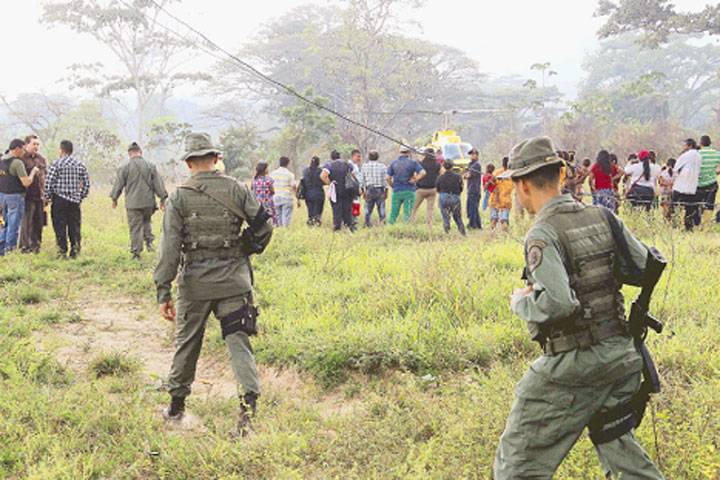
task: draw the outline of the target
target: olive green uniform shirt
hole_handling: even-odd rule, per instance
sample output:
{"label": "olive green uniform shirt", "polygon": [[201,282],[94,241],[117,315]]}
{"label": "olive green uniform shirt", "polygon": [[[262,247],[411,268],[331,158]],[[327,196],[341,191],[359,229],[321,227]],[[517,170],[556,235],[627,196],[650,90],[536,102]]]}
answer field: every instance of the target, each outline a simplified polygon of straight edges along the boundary
{"label": "olive green uniform shirt", "polygon": [[[532,292],[517,299],[510,305],[513,312],[525,321],[532,339],[539,335],[539,324],[566,318],[580,308],[580,303],[570,285],[570,281],[561,256],[562,247],[558,237],[550,226],[542,221],[552,215],[557,208],[569,202],[575,202],[569,194],[555,196],[539,211],[534,225],[528,232],[525,239],[525,252],[528,284],[532,286]],[[588,385],[610,383],[616,379],[641,370],[642,360],[635,349],[630,335],[611,337],[586,350],[578,349],[553,356],[544,355],[533,363],[530,368],[549,380],[567,385]],[[618,219],[635,264],[644,270],[647,259],[647,249]],[[528,258],[528,252],[533,245],[536,249],[534,258]],[[542,248],[538,260],[537,253],[538,247]]]}
{"label": "olive green uniform shirt", "polygon": [[151,207],[155,207],[155,195],[163,202],[168,196],[163,180],[157,172],[156,167],[141,156],[130,157],[129,162],[121,166],[119,170],[113,187],[110,193],[110,197],[113,201],[117,201],[124,188],[125,192],[125,207],[128,209],[138,209]]}
{"label": "olive green uniform shirt", "polygon": [[[170,196],[164,215],[159,257],[154,276],[157,292],[158,303],[164,303],[172,299],[171,284],[180,266],[178,285],[179,295],[188,300],[204,300],[217,299],[246,294],[252,290],[250,268],[247,258],[215,258],[197,262],[181,263],[183,242],[183,219],[181,214],[183,198],[189,195],[203,195],[190,189],[178,188]],[[254,195],[247,186],[236,182],[231,194],[231,200],[246,214],[246,218],[251,219],[255,217],[261,207]],[[223,175],[218,171],[202,172],[195,173],[192,178],[199,180],[216,175]],[[258,231],[259,236],[272,230],[272,220],[267,220]],[[218,209],[224,208],[218,203]]]}

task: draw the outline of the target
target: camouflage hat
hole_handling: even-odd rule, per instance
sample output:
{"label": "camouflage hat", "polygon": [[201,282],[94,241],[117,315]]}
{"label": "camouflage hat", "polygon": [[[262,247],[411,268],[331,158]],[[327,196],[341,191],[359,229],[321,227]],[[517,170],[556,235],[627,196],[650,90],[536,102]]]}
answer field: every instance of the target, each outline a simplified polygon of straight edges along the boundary
{"label": "camouflage hat", "polygon": [[137,142],[132,142],[128,147],[128,152],[136,151],[140,151],[141,149],[141,148]]}
{"label": "camouflage hat", "polygon": [[185,148],[185,154],[180,161],[187,161],[193,157],[202,157],[211,153],[218,154],[222,153],[219,149],[213,146],[210,135],[205,133],[190,133],[184,138]]}
{"label": "camouflage hat", "polygon": [[552,141],[549,137],[543,136],[525,140],[514,146],[509,156],[508,169],[497,177],[502,179],[511,178],[518,178],[529,174],[543,167],[553,165],[562,165],[566,162],[557,156],[555,148]]}

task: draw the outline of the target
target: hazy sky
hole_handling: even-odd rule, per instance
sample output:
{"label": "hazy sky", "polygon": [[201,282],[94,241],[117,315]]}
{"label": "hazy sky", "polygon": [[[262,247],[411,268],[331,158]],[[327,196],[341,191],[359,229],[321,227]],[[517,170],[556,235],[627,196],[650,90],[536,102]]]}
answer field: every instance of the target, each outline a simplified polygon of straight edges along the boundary
{"label": "hazy sky", "polygon": [[[408,29],[407,34],[461,49],[478,62],[481,71],[497,75],[520,74],[529,78],[538,75],[528,69],[535,62],[549,61],[559,75],[552,80],[563,90],[570,94],[582,75],[581,64],[585,54],[594,50],[598,44],[596,32],[604,20],[592,17],[597,4],[596,0],[427,0],[423,8],[406,14],[420,23],[422,29]],[[3,76],[0,92],[13,98],[20,92],[55,92],[63,90],[57,80],[65,76],[65,66],[99,60],[108,63],[114,61],[103,46],[94,44],[91,35],[80,35],[63,28],[52,28],[39,22],[42,6],[48,0],[1,0],[0,18],[14,20],[3,22]],[[253,37],[263,23],[297,6],[310,3],[321,5],[337,3],[324,0],[183,0],[182,4],[171,5],[171,11],[206,33],[221,46],[232,50]],[[703,7],[705,0],[674,0],[680,10],[696,10]],[[211,65],[212,59],[200,58],[197,65]]]}

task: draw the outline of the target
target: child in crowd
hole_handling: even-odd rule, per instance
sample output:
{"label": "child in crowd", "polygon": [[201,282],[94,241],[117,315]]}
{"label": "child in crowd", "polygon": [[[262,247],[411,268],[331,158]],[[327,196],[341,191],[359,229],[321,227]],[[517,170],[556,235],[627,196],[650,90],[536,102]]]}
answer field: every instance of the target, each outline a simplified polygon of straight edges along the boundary
{"label": "child in crowd", "polygon": [[486,172],[482,178],[482,186],[486,193],[485,194],[483,199],[482,210],[486,210],[488,206],[489,197],[495,188],[495,183],[493,173],[496,167],[491,163],[486,164]]}
{"label": "child in crowd", "polygon": [[669,157],[658,178],[658,182],[660,187],[660,204],[662,208],[664,218],[670,222],[672,219],[672,187],[674,182],[678,175],[678,172],[674,170],[676,160]]}

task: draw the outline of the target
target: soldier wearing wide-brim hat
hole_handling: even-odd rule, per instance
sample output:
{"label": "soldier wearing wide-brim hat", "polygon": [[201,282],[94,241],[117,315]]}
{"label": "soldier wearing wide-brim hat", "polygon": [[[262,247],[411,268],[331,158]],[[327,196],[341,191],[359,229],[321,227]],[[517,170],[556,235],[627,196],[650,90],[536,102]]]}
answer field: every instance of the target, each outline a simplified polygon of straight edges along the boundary
{"label": "soldier wearing wide-brim hat", "polygon": [[[260,389],[257,370],[249,337],[256,333],[255,323],[258,312],[253,304],[250,254],[262,252],[269,242],[273,228],[271,220],[248,187],[214,169],[220,150],[213,145],[208,134],[192,133],[185,138],[185,152],[182,157],[193,175],[170,195],[163,222],[163,232],[158,263],[154,276],[159,304],[164,318],[177,322],[176,350],[168,382],[171,404],[163,413],[165,420],[180,420],[184,414],[186,398],[190,393],[207,320],[211,312],[219,320],[223,338],[229,351],[232,369],[240,387],[241,412],[237,434],[245,435],[249,433]],[[178,285],[177,316],[171,293],[171,285],[182,262]]]}
{"label": "soldier wearing wide-brim hat", "polygon": [[115,182],[109,196],[112,200],[112,207],[117,208],[118,200],[123,190],[125,191],[125,203],[130,235],[130,249],[133,259],[139,259],[145,242],[148,251],[154,251],[154,236],[152,230],[152,217],[157,208],[155,196],[160,199],[160,210],[164,209],[168,194],[162,178],[158,173],[155,165],[151,163],[143,157],[140,145],[136,142],[132,142],[128,147],[129,161],[121,166],[117,173]]}
{"label": "soldier wearing wide-brim hat", "polygon": [[508,169],[497,177],[500,178],[517,178],[525,176],[544,167],[551,166],[565,166],[564,160],[557,155],[553,148],[552,140],[548,137],[539,137],[522,141],[513,148],[509,157]]}
{"label": "soldier wearing wide-brim hat", "polygon": [[[640,386],[643,361],[626,326],[620,285],[615,276],[616,261],[620,270],[629,268],[625,260],[616,254],[616,243],[610,225],[611,217],[628,244],[629,257],[640,271],[644,271],[649,251],[611,212],[604,213],[600,208],[582,204],[560,193],[560,169],[564,161],[555,155],[556,150],[548,136],[524,140],[512,149],[507,172],[502,175],[513,180],[520,201],[529,212],[537,214],[535,222],[526,235],[524,247],[526,287],[513,292],[510,304],[512,310],[525,321],[532,339],[540,343],[545,355],[533,362],[515,389],[515,399],[495,458],[494,479],[550,478],[587,426],[591,424],[591,436],[606,477],[658,479],[662,476],[635,438],[631,415],[624,408]],[[618,418],[610,418],[606,412],[620,412]]]}

